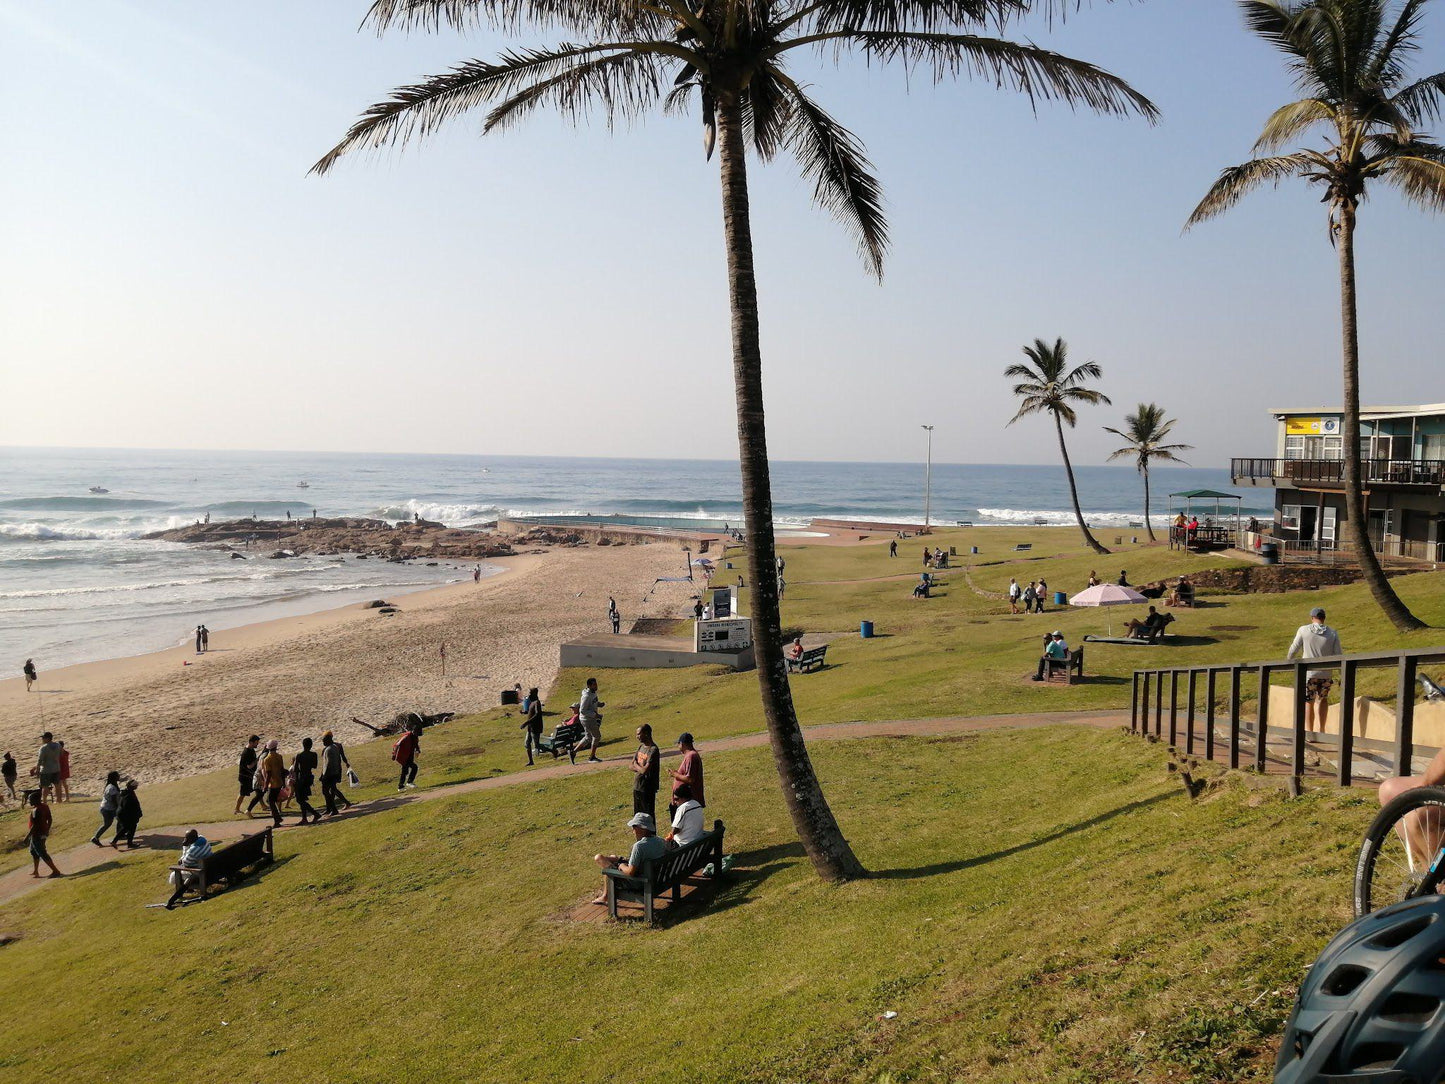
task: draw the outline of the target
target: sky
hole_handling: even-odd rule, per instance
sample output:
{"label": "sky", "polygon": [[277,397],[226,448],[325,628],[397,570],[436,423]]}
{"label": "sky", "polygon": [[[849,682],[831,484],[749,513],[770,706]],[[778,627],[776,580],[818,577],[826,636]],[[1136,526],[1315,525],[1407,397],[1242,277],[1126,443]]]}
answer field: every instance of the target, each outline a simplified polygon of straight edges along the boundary
{"label": "sky", "polygon": [[[348,159],[324,179],[306,173],[363,109],[398,85],[517,43],[495,35],[359,33],[366,0],[0,0],[0,89],[7,107],[0,177],[0,444],[17,445],[735,458],[736,453],[718,174],[703,154],[698,116],[652,117],[630,129],[569,125],[544,113],[506,135],[482,137],[476,116],[400,153]],[[1143,400],[1163,404],[1199,467],[1274,451],[1270,407],[1327,405],[1340,399],[1337,267],[1317,193],[1298,182],[1254,195],[1228,216],[1183,234],[1184,220],[1222,167],[1245,160],[1265,117],[1294,95],[1280,59],[1244,30],[1235,5],[1224,0],[1151,0],[1093,5],[1061,27],[1028,26],[1038,43],[1094,62],[1126,78],[1163,110],[1160,125],[1039,106],[976,81],[939,83],[846,59],[799,57],[790,70],[865,142],[884,185],[894,241],[880,285],[786,159],[750,172],[771,455],[782,460],[920,460],[929,423],[936,461],[1050,463],[1058,456],[1052,426],[1040,418],[1005,426],[1015,407],[1003,371],[1035,337],[1067,339],[1072,360],[1100,362],[1113,406],[1086,410],[1070,440],[1076,462],[1100,462],[1120,441],[1102,431]],[[1362,210],[1358,248],[1365,402],[1440,401],[1445,225],[1380,189]],[[1445,8],[1428,12],[1418,73],[1445,70]]]}

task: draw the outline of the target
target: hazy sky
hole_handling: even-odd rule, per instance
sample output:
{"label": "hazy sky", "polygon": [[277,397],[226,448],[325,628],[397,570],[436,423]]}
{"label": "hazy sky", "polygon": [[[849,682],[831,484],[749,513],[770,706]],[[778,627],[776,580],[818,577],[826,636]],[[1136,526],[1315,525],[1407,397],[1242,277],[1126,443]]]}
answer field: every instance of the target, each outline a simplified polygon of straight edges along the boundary
{"label": "hazy sky", "polygon": [[[357,33],[366,0],[0,0],[0,85],[7,115],[0,171],[0,444],[734,457],[735,443],[717,168],[703,159],[697,118],[653,118],[631,131],[568,126],[550,116],[484,141],[473,119],[399,155],[349,160],[324,180],[305,173],[362,109],[400,83],[499,48],[500,38]],[[1318,196],[1298,183],[1253,197],[1228,217],[1181,236],[1182,223],[1221,167],[1245,159],[1267,113],[1292,95],[1278,58],[1244,32],[1234,4],[1219,0],[1152,0],[1088,10],[1061,29],[1030,28],[1040,41],[1124,75],[1164,110],[1161,126],[1040,107],[979,84],[907,83],[900,71],[794,61],[821,101],[865,140],[886,187],[895,243],[882,286],[867,276],[842,230],[813,208],[789,161],[752,171],[771,449],[775,458],[895,460],[922,456],[921,422],[935,424],[935,458],[963,462],[1053,462],[1052,429],[1038,419],[1003,428],[1014,407],[1001,371],[1034,336],[1067,338],[1075,360],[1099,360],[1116,407],[1088,412],[1073,440],[1079,461],[1096,463],[1118,442],[1100,431],[1143,398],[1166,405],[1198,466],[1273,450],[1268,408],[1339,400],[1337,273]],[[1363,209],[1359,245],[1366,401],[1440,401],[1445,225],[1382,191]],[[1429,12],[1419,72],[1445,69],[1445,8]]]}

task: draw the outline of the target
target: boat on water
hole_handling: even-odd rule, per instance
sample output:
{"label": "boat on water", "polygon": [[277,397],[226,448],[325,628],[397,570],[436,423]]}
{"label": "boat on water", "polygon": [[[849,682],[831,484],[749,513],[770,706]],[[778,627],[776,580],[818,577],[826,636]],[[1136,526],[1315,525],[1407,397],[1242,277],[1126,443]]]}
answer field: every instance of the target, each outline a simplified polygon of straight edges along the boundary
{"label": "boat on water", "polygon": [[297,488],[305,489],[310,488],[310,483],[303,480],[296,483]]}
{"label": "boat on water", "polygon": [[89,492],[93,494],[107,494],[111,491],[104,487],[96,485],[89,487]]}

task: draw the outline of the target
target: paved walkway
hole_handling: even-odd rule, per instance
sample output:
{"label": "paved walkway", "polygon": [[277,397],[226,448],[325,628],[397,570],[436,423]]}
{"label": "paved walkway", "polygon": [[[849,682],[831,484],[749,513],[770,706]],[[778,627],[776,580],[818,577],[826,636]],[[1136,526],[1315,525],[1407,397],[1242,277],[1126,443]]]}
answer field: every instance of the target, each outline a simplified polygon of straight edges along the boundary
{"label": "paved walkway", "polygon": [[[826,724],[803,729],[808,742],[878,737],[914,737],[941,736],[998,729],[1019,729],[1058,725],[1078,725],[1107,728],[1128,724],[1128,713],[1094,711]],[[193,826],[213,844],[224,844],[266,827],[269,818],[236,817],[226,821],[161,827],[138,833],[136,850],[120,851],[87,843],[53,855],[59,868],[69,877],[99,874],[128,860],[129,855],[158,851],[178,853],[185,830]],[[355,804],[352,809],[333,819],[339,821],[377,814],[406,805],[462,794],[533,783],[564,776],[624,768],[631,762],[631,756],[618,756],[595,763],[563,761],[540,768],[401,793]],[[48,883],[48,877],[33,878],[27,866],[0,876],[0,903],[22,896]],[[769,743],[766,731],[703,742],[702,750],[707,754],[760,747]],[[291,820],[277,831],[285,833],[303,830],[300,825]],[[663,753],[665,758],[680,755],[674,750]]]}

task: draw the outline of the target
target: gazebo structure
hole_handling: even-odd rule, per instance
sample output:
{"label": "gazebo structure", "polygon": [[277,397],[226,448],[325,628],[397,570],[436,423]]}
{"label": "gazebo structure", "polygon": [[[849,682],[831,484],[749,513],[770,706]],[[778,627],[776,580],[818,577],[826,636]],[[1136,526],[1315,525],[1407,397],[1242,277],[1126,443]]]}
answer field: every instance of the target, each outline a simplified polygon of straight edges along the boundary
{"label": "gazebo structure", "polygon": [[[1169,494],[1169,547],[1197,551],[1225,549],[1238,545],[1241,537],[1241,520],[1242,496],[1210,489],[1200,489]],[[1186,523],[1198,518],[1199,526],[1193,530],[1175,525],[1179,515],[1183,516]],[[1233,509],[1222,508],[1221,502],[1234,502]]]}

